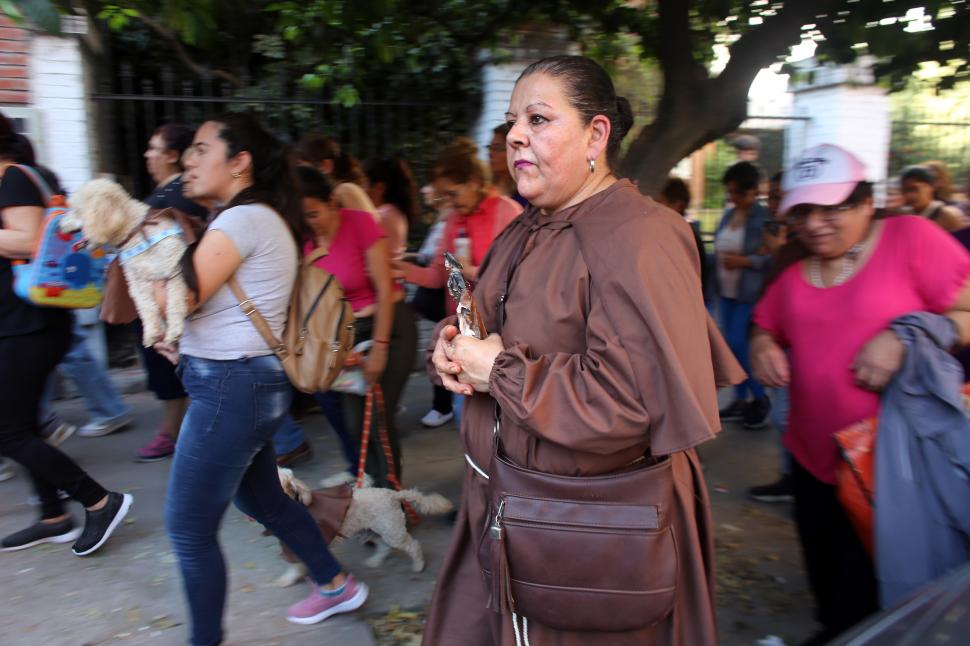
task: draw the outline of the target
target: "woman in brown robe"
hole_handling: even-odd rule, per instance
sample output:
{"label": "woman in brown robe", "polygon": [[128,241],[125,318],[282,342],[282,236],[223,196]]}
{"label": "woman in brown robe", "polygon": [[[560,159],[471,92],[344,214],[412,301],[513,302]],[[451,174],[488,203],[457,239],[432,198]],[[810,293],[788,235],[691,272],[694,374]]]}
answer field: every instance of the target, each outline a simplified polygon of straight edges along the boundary
{"label": "woman in brown robe", "polygon": [[[557,645],[714,644],[716,640],[711,523],[708,498],[695,447],[719,431],[716,386],[736,382],[743,374],[707,316],[702,299],[697,253],[689,226],[674,212],[641,195],[630,182],[617,180],[611,170],[621,139],[633,121],[627,101],[617,97],[604,69],[584,57],[555,57],[532,64],[517,81],[509,109],[508,159],[520,193],[533,204],[497,238],[481,269],[473,296],[488,331],[502,331],[483,340],[458,335],[454,325],[440,324],[431,363],[447,389],[469,395],[460,430],[469,462],[453,541],[438,580],[423,639],[426,646]],[[529,621],[527,641],[515,637],[511,617],[488,608],[490,591],[476,557],[488,519],[489,482],[475,470],[490,465],[496,402],[501,412],[501,438],[506,455],[515,463],[537,471],[576,477],[613,473],[641,456],[670,457],[674,494],[668,514],[676,542],[676,591],[672,611],[648,628],[626,633],[563,632]],[[504,324],[498,319],[504,301]]]}

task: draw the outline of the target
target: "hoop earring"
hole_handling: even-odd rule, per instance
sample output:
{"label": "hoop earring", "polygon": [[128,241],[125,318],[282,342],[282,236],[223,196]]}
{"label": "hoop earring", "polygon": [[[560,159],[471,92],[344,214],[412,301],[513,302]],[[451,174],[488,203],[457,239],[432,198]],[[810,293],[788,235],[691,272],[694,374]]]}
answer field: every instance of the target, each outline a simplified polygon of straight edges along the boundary
{"label": "hoop earring", "polygon": [[238,179],[243,175],[239,172],[232,172],[230,176],[234,179]]}
{"label": "hoop earring", "polygon": [[596,169],[596,164],[595,159],[590,159],[588,160],[589,166],[589,170],[590,174],[594,174]]}

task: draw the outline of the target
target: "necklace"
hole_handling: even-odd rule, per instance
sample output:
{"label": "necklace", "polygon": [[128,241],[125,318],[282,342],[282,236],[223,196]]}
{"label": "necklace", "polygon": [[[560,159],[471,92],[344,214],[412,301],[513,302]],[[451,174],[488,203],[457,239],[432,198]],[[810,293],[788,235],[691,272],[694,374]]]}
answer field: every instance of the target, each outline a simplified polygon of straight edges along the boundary
{"label": "necklace", "polygon": [[853,245],[845,254],[842,258],[842,265],[839,274],[835,277],[830,285],[826,285],[823,280],[821,272],[821,259],[817,256],[812,256],[809,263],[809,278],[813,286],[822,288],[840,285],[844,283],[853,273],[856,267],[858,258],[865,249],[865,241]]}

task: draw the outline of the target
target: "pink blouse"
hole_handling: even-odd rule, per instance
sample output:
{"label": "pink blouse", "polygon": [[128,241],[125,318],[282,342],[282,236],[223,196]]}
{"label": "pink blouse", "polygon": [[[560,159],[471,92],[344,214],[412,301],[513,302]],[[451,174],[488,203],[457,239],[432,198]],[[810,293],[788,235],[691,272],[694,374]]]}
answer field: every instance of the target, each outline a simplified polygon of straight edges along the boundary
{"label": "pink blouse", "polygon": [[784,441],[796,460],[819,480],[833,485],[839,457],[833,434],[857,421],[879,414],[879,395],[856,387],[851,365],[864,345],[901,315],[917,311],[943,313],[951,307],[970,275],[970,254],[950,235],[931,222],[910,215],[886,218],[876,249],[858,273],[841,285],[819,289],[806,281],[802,262],[787,269],[766,291],[754,310],[754,322],[790,350],[791,372],[789,425]]}
{"label": "pink blouse", "polygon": [[[343,288],[345,295],[355,312],[376,302],[377,298],[376,291],[367,271],[367,251],[379,240],[385,236],[384,231],[369,212],[346,209],[340,209],[341,223],[329,246],[328,255],[314,263],[334,275]],[[317,245],[312,241],[308,241],[303,252],[308,255]]]}

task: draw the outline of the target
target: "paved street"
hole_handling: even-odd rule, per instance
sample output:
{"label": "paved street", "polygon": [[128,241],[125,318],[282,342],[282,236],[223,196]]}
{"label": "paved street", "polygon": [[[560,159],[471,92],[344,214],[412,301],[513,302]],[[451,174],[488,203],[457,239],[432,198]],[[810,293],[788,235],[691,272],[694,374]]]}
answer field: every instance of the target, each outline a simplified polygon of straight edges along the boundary
{"label": "paved street", "polygon": [[[149,393],[139,392],[125,397],[135,412],[135,424],[128,430],[99,439],[72,438],[62,447],[107,487],[132,493],[136,500],[129,519],[103,551],[84,560],[73,556],[67,546],[49,546],[0,556],[0,643],[7,645],[73,646],[103,644],[185,644],[186,618],[175,561],[163,530],[162,509],[170,462],[141,465],[130,460],[137,448],[150,439],[156,424],[157,405]],[[805,588],[787,505],[762,505],[744,500],[745,488],[774,478],[777,448],[772,431],[749,432],[731,427],[702,451],[714,506],[718,553],[721,644],[753,644],[771,633],[795,644],[813,631],[810,598]],[[226,517],[221,536],[230,571],[226,624],[231,644],[291,646],[368,646],[372,644],[408,644],[413,631],[399,630],[396,638],[375,640],[371,625],[396,608],[421,611],[430,599],[434,578],[449,539],[450,527],[444,519],[428,519],[412,531],[423,545],[429,565],[424,573],[412,574],[406,557],[395,555],[379,570],[369,570],[361,563],[371,551],[354,540],[335,547],[337,557],[371,586],[371,599],[361,612],[309,628],[285,622],[284,610],[307,593],[303,585],[281,590],[270,584],[284,569],[275,539],[261,536],[259,527],[231,508]],[[426,430],[417,423],[431,399],[426,380],[419,375],[412,379],[403,399],[407,409],[400,419],[404,435],[405,485],[439,492],[457,501],[459,478],[464,466],[454,426]],[[321,415],[311,415],[303,423],[317,450],[314,462],[296,468],[298,476],[311,484],[341,468],[335,442]],[[15,531],[31,521],[35,512],[28,502],[30,490],[22,472],[16,479],[0,484],[0,534]],[[84,413],[77,399],[57,404],[64,417],[82,423]]]}

